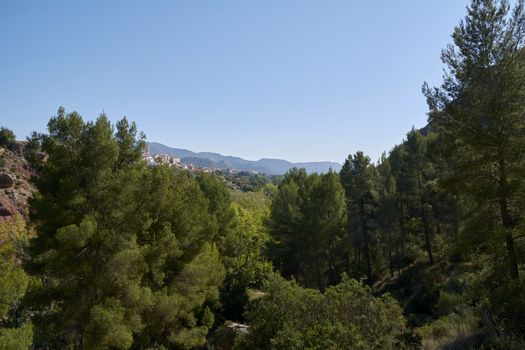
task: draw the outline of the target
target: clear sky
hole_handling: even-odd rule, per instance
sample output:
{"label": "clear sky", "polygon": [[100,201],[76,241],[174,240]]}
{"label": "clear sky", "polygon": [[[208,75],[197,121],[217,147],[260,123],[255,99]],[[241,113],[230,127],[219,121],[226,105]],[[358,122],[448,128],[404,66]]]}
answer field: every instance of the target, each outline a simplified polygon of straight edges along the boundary
{"label": "clear sky", "polygon": [[146,133],[148,140],[197,151],[212,151],[255,160],[264,157],[301,161],[329,160],[342,162],[348,154],[361,150],[376,160],[382,152],[399,143],[412,126],[425,126],[427,108],[420,89],[424,80],[434,85],[441,83],[442,66],[438,55],[450,40],[453,28],[466,13],[467,0],[223,0],[145,1],[1,0],[0,5],[0,125],[10,127],[21,140],[33,130],[45,132],[47,121],[62,104],[69,111],[77,110],[85,119],[94,119],[103,109],[113,122],[125,115]]}

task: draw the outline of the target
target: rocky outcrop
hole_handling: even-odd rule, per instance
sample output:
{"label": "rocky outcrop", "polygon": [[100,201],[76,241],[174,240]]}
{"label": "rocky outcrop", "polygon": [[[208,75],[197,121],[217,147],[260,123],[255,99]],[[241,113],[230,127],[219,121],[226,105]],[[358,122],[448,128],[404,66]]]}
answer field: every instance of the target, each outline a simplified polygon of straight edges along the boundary
{"label": "rocky outcrop", "polygon": [[15,184],[15,177],[5,172],[0,172],[0,189],[10,188],[14,186]]}
{"label": "rocky outcrop", "polygon": [[213,339],[210,339],[211,342],[217,350],[229,350],[233,349],[234,344],[236,336],[240,334],[248,334],[249,326],[244,324],[235,323],[228,321],[216,331]]}
{"label": "rocky outcrop", "polygon": [[7,220],[12,216],[18,213],[25,217],[28,215],[28,202],[36,190],[31,182],[31,178],[34,174],[22,151],[24,147],[24,143],[19,142],[13,151],[4,148],[0,148],[0,222]]}

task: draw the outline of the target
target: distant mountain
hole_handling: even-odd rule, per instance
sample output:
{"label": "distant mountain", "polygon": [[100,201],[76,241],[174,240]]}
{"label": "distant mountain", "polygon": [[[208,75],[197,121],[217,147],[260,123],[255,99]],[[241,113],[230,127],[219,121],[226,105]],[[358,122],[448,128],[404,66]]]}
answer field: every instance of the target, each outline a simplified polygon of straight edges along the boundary
{"label": "distant mountain", "polygon": [[305,168],[308,173],[326,173],[330,168],[338,172],[341,168],[341,164],[334,162],[307,162],[293,163],[285,160],[264,158],[256,161],[252,161],[232,156],[224,156],[218,153],[206,152],[194,152],[186,149],[174,148],[159,143],[152,142],[148,144],[150,154],[168,154],[180,157],[183,164],[191,164],[202,167],[222,169],[235,169],[277,175],[284,174],[290,169],[295,167],[300,168]]}

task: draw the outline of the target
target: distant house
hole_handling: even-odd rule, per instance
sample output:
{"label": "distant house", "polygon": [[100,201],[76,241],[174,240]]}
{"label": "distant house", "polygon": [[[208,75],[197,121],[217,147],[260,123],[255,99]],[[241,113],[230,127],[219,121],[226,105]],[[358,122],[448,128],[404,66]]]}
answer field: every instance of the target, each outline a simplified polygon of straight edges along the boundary
{"label": "distant house", "polygon": [[167,165],[171,167],[172,166],[181,167],[181,161],[180,157],[172,156],[168,154],[157,154],[152,156],[149,152],[147,148],[142,157],[146,162],[148,166],[155,166],[163,164]]}
{"label": "distant house", "polygon": [[173,156],[166,154],[158,154],[160,155],[155,155],[153,158],[157,164],[165,164],[169,166],[179,166],[181,162],[181,161],[180,157]]}

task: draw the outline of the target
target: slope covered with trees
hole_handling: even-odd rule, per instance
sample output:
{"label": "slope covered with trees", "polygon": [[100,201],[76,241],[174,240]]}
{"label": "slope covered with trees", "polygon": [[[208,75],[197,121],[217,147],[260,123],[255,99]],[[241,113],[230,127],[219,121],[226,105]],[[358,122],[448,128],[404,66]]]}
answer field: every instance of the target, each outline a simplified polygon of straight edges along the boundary
{"label": "slope covered with trees", "polygon": [[25,144],[17,143],[10,129],[0,129],[0,147],[21,149],[33,168],[36,190],[25,218],[16,214],[0,223],[0,349],[357,349],[525,349],[525,284],[523,280],[525,257],[525,49],[525,3],[519,0],[512,8],[506,1],[472,0],[466,17],[453,32],[453,43],[443,51],[442,58],[446,68],[443,84],[438,88],[422,87],[429,104],[429,123],[425,129],[408,131],[406,138],[375,162],[362,152],[349,155],[339,173],[309,174],[303,169],[291,169],[274,184],[262,180],[240,192],[218,174],[193,173],[163,165],[148,167],[142,159],[146,139],[125,118],[112,125],[104,114],[87,123],[77,112],[67,113],[62,107],[49,122],[47,135],[33,134]]}

